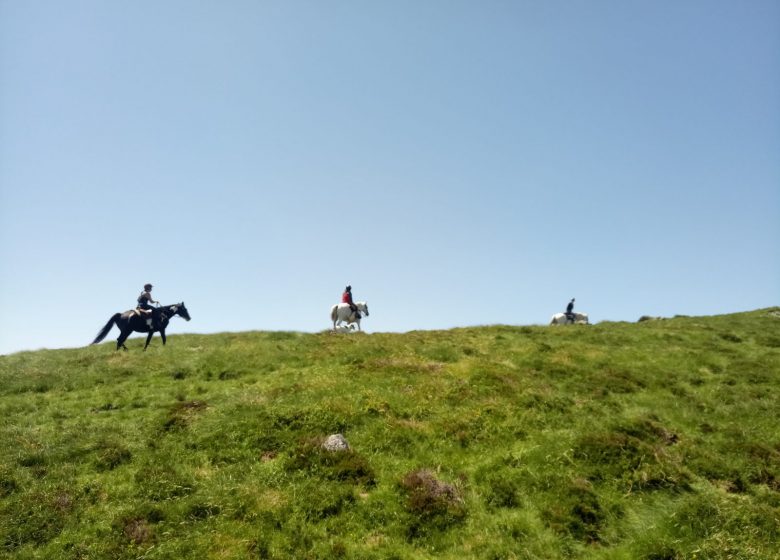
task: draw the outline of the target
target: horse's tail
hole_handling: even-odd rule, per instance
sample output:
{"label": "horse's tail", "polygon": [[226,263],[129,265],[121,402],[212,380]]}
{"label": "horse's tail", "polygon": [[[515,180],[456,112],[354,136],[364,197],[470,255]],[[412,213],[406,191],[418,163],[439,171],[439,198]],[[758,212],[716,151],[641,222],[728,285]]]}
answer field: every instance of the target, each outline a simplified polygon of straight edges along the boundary
{"label": "horse's tail", "polygon": [[331,320],[335,322],[337,318],[337,313],[338,305],[333,305],[331,311]]}
{"label": "horse's tail", "polygon": [[111,317],[107,323],[101,330],[96,337],[92,343],[92,344],[96,344],[102,341],[106,336],[113,326],[121,316],[121,313],[116,313]]}

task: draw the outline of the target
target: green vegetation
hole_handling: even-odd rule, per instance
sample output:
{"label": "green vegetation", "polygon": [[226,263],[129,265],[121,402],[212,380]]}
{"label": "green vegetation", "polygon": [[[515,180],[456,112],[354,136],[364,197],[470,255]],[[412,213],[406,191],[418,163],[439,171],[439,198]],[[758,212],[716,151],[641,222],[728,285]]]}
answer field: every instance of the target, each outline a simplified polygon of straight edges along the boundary
{"label": "green vegetation", "polygon": [[[49,559],[333,559],[501,559],[576,558],[669,560],[681,558],[776,558],[780,547],[780,308],[730,315],[563,327],[488,327],[399,334],[264,333],[172,336],[164,349],[158,340],[143,354],[143,338],[129,341],[130,352],[113,352],[113,342],[83,349],[30,352],[0,357],[0,557]],[[320,442],[333,433],[345,434],[351,450],[326,452]]]}

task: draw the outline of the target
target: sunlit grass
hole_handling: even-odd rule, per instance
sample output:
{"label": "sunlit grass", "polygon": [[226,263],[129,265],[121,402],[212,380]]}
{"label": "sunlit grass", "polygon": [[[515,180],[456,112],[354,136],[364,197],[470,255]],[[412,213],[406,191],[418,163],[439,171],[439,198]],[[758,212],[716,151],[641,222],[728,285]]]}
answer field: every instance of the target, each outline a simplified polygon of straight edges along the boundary
{"label": "sunlit grass", "polygon": [[[12,558],[453,558],[602,558],[606,559],[769,558],[777,552],[780,529],[780,436],[776,420],[780,404],[780,313],[775,309],[725,316],[554,328],[502,326],[400,334],[254,333],[176,336],[141,353],[143,340],[130,341],[130,352],[113,352],[111,343],[82,349],[23,353],[0,357],[0,446],[0,552]],[[352,449],[334,454],[320,448],[324,437],[344,433]]]}

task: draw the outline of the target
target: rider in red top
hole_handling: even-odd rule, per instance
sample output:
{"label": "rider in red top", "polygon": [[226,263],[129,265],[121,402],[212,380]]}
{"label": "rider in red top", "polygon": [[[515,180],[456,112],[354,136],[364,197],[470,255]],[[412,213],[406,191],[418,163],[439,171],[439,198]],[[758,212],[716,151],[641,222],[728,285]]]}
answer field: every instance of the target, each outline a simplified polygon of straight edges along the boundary
{"label": "rider in red top", "polygon": [[344,292],[342,295],[342,303],[349,304],[351,310],[356,314],[357,318],[360,318],[357,307],[353,301],[351,290],[351,285],[347,285]]}

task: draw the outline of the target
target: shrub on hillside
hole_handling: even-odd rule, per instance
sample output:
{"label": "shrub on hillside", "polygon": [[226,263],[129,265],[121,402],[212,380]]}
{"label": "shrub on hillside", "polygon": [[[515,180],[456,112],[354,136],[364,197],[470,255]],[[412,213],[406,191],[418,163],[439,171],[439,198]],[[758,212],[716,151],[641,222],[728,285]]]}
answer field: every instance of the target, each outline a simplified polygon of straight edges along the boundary
{"label": "shrub on hillside", "polygon": [[139,546],[149,545],[156,542],[156,535],[154,525],[164,520],[164,514],[156,507],[143,506],[135,511],[118,516],[114,521],[112,525],[120,543],[127,543]]}
{"label": "shrub on hillside", "polygon": [[407,474],[401,482],[401,486],[407,493],[407,510],[424,518],[440,518],[455,521],[462,519],[466,514],[466,508],[460,492],[454,485],[441,481],[430,470],[422,469]]}

